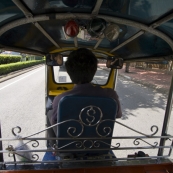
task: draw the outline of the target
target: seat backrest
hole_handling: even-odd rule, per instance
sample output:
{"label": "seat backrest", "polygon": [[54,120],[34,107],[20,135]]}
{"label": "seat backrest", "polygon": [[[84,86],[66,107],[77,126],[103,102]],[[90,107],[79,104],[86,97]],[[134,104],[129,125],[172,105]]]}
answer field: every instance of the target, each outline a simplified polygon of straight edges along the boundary
{"label": "seat backrest", "polygon": [[[60,123],[57,128],[57,138],[72,138],[72,140],[58,140],[57,144],[59,148],[66,150],[68,149],[73,150],[81,150],[81,149],[85,150],[90,149],[90,151],[71,151],[70,153],[83,153],[89,154],[87,153],[103,154],[108,153],[111,143],[111,139],[101,139],[104,137],[111,137],[113,132],[114,125],[114,121],[116,117],[117,111],[117,104],[115,100],[111,98],[103,97],[78,96],[77,96],[65,96],[60,100],[57,115],[58,115],[57,119],[57,123]],[[92,151],[96,149],[106,149],[101,151]],[[75,140],[81,138],[89,138],[87,139]],[[95,140],[96,137],[100,139]]]}

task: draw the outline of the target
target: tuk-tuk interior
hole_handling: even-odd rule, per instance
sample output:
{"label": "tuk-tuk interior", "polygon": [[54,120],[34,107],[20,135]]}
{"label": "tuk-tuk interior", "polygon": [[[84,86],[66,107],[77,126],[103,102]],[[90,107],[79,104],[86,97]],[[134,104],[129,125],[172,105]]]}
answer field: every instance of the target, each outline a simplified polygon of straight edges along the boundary
{"label": "tuk-tuk interior", "polygon": [[[80,114],[77,121],[83,129],[80,135],[74,136],[70,133],[75,133],[76,127],[72,127],[69,123],[66,131],[69,134],[63,138],[51,137],[47,134],[48,130],[56,126],[60,126],[68,121],[63,121],[53,126],[48,126],[47,121],[47,114],[51,109],[52,102],[55,96],[72,89],[74,85],[71,81],[66,71],[65,62],[72,51],[82,47],[87,48],[93,52],[98,59],[98,66],[97,71],[92,82],[93,85],[98,85],[104,88],[109,88],[116,89],[119,68],[121,68],[121,63],[144,62],[152,62],[173,61],[173,4],[172,0],[118,0],[114,1],[110,0],[32,0],[4,0],[0,2],[0,49],[17,51],[24,53],[45,56],[46,60],[45,70],[46,84],[46,97],[45,101],[46,127],[25,136],[20,137],[22,130],[16,123],[12,131],[14,137],[8,138],[0,134],[0,172],[16,171],[20,170],[24,172],[39,170],[49,172],[71,171],[88,172],[101,171],[120,172],[173,172],[172,154],[173,140],[173,132],[168,132],[169,122],[171,116],[173,85],[173,80],[171,81],[164,114],[160,124],[157,124],[157,115],[152,115],[156,121],[152,122],[146,110],[151,111],[150,106],[146,105],[144,109],[139,109],[138,113],[141,118],[141,128],[134,123],[133,122],[129,125],[117,120],[111,120],[114,124],[114,130],[107,126],[102,130],[109,135],[99,135],[94,138],[92,136],[80,136],[86,123],[81,120]],[[108,144],[106,149],[111,151],[106,154],[75,158],[67,157],[61,157],[59,153],[66,152],[98,152],[105,151],[105,147],[100,147],[99,141],[105,144],[106,140],[111,140],[111,144]],[[62,55],[64,62],[60,65],[52,65],[48,64],[48,57],[57,53]],[[100,124],[106,120],[99,119],[93,126],[94,119],[87,128],[95,128],[97,133]],[[71,22],[77,26],[70,35],[66,29],[67,24],[71,26]],[[108,61],[118,60],[118,65],[107,66]],[[22,147],[16,147],[12,144],[16,142],[23,141]],[[65,139],[66,145],[58,147],[57,143]],[[49,147],[49,140],[55,140],[55,147]],[[127,94],[131,99],[132,105],[136,95]],[[39,149],[39,143],[45,143],[45,147]],[[121,127],[127,129],[121,135]],[[110,102],[106,101],[104,108],[109,110],[106,105]],[[37,134],[45,134],[45,136],[38,137]],[[94,28],[98,21],[102,23]],[[68,148],[71,144],[75,144],[72,148]],[[92,105],[96,102],[93,97]],[[73,102],[82,98],[75,98]],[[31,149],[26,147],[31,144]],[[141,100],[139,106],[143,104]],[[154,104],[155,100],[150,101]],[[126,85],[126,81],[124,81],[124,86]],[[68,102],[67,108],[70,107]],[[145,132],[142,127],[146,128]]]}

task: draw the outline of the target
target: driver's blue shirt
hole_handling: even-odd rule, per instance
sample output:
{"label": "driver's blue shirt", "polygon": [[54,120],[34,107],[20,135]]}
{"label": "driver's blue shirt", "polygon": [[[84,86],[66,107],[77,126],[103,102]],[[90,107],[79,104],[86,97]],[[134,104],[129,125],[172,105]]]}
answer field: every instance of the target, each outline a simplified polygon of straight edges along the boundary
{"label": "driver's blue shirt", "polygon": [[116,118],[120,118],[122,115],[121,107],[120,104],[119,99],[117,93],[113,89],[109,88],[102,88],[99,86],[95,86],[90,83],[85,83],[87,84],[81,84],[75,85],[73,89],[69,91],[63,93],[55,97],[54,101],[53,102],[53,109],[52,122],[50,123],[55,124],[57,123],[57,111],[60,99],[65,96],[72,95],[81,96],[79,95],[86,96],[96,96],[113,98],[117,102],[118,106],[118,110],[117,113]]}

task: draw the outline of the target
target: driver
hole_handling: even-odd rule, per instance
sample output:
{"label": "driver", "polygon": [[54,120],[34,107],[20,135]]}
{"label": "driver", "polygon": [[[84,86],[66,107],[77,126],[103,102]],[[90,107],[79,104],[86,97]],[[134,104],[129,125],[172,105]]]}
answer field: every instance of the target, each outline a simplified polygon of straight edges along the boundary
{"label": "driver", "polygon": [[57,54],[54,58],[54,59],[58,65],[61,65],[62,63],[63,58],[61,54]]}
{"label": "driver", "polygon": [[52,54],[50,57],[50,62],[47,62],[47,65],[54,66],[58,66],[62,65],[63,61],[63,56],[62,55],[58,53],[59,54]]}
{"label": "driver", "polygon": [[76,50],[72,52],[71,52],[65,64],[66,69],[73,83],[75,84],[73,89],[69,91],[63,93],[55,97],[54,101],[53,102],[53,114],[49,118],[51,122],[52,125],[57,123],[57,111],[59,102],[61,98],[68,95],[72,95],[95,96],[109,97],[115,99],[118,105],[118,109],[117,113],[116,118],[120,118],[122,115],[121,107],[120,104],[117,93],[113,89],[109,88],[102,88],[99,86],[95,86],[91,84],[91,80],[92,81],[97,69],[97,59],[93,53],[89,50],[85,48],[80,48]]}

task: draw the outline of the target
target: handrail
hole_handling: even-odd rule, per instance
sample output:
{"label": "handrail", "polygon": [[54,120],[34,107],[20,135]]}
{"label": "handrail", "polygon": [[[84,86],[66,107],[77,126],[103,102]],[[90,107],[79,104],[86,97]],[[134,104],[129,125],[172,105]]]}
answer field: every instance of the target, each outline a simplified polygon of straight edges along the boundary
{"label": "handrail", "polygon": [[[15,147],[11,144],[7,145],[6,150],[0,150],[0,153],[8,153],[9,157],[13,157],[13,161],[5,161],[5,164],[9,164],[34,163],[38,164],[39,163],[54,163],[79,162],[79,160],[69,159],[64,159],[53,161],[55,160],[49,161],[40,161],[40,157],[39,157],[38,153],[45,152],[52,152],[57,154],[60,152],[68,152],[91,151],[97,151],[108,150],[115,151],[124,150],[128,151],[135,150],[158,149],[168,149],[168,154],[161,156],[153,156],[139,157],[135,156],[132,158],[127,157],[115,158],[113,154],[109,154],[100,159],[100,157],[96,158],[88,159],[87,162],[96,161],[104,161],[106,157],[110,157],[106,161],[116,162],[118,160],[133,160],[154,159],[169,158],[171,154],[173,146],[173,136],[154,136],[158,131],[158,127],[153,125],[150,130],[152,131],[154,126],[156,129],[155,132],[149,135],[145,134],[125,125],[115,120],[114,123],[118,123],[124,127],[142,135],[143,136],[117,136],[107,137],[85,138],[78,136],[73,137],[69,134],[69,138],[50,138],[36,137],[32,137],[47,130],[54,127],[70,121],[74,121],[74,120],[68,120],[54,125],[50,127],[33,134],[29,135],[25,137],[11,138],[0,138],[0,141],[10,141],[23,140],[23,146],[31,144],[34,149],[26,149],[20,150],[19,148]],[[71,141],[64,146],[57,148],[59,147],[55,144],[53,148],[37,149],[39,146],[39,141],[48,140],[48,139],[63,140]],[[168,139],[172,142],[168,145],[162,146],[158,146],[158,142],[155,142],[152,144],[147,141],[147,139]],[[131,146],[125,147],[121,146],[121,143],[117,143],[113,144],[113,140],[118,140],[116,139],[126,140],[130,139],[134,139],[132,144],[135,146]],[[18,137],[21,132],[21,128],[18,126],[12,129],[12,134]],[[71,150],[64,147],[69,146],[72,144],[76,144],[76,149]],[[22,156],[25,160],[25,162],[17,161],[16,156]],[[22,154],[25,153],[35,153],[31,155],[31,160]],[[110,145],[103,141],[105,139],[112,139],[112,144]],[[108,148],[99,148],[100,143],[107,144]],[[98,126],[106,120],[104,120],[99,122],[96,126],[97,131]],[[89,147],[84,146],[86,142],[91,142]],[[80,162],[84,162],[84,160],[80,160]],[[4,164],[1,160],[0,164]],[[16,132],[17,129],[17,134]]]}

